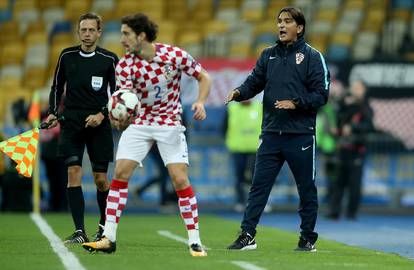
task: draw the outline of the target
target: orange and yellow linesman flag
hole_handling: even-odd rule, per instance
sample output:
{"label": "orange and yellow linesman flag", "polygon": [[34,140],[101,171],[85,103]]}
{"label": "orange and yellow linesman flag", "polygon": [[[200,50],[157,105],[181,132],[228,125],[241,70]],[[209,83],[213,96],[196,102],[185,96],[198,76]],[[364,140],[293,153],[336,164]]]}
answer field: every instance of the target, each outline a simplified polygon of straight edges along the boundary
{"label": "orange and yellow linesman flag", "polygon": [[31,177],[32,175],[34,162],[35,162],[36,153],[39,137],[39,131],[38,127],[28,131],[4,141],[0,142],[0,151],[4,152],[8,156],[17,163],[16,170],[17,168],[18,173],[26,177]]}

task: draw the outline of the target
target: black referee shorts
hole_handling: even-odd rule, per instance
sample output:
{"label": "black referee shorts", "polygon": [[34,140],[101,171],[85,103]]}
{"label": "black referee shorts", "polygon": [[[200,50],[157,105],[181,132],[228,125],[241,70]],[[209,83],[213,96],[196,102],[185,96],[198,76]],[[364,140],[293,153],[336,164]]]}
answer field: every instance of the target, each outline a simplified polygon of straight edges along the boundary
{"label": "black referee shorts", "polygon": [[59,147],[58,151],[59,155],[65,159],[72,156],[78,156],[81,163],[86,144],[86,146],[90,161],[94,163],[103,162],[113,162],[113,153],[114,149],[111,126],[108,118],[105,118],[99,126],[95,127],[89,127],[85,128],[85,120],[89,115],[98,113],[96,111],[74,110],[65,109],[63,113],[64,119],[61,123],[61,134],[59,142]]}

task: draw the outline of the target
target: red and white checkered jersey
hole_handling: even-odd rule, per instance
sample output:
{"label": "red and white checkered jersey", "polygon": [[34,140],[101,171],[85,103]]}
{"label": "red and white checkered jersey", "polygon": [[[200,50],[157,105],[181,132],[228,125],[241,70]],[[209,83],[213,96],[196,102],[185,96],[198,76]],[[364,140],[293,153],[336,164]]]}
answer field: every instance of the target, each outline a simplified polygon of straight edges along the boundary
{"label": "red and white checkered jersey", "polygon": [[143,59],[136,55],[128,53],[118,62],[116,69],[117,85],[118,89],[130,89],[136,93],[141,103],[141,108],[138,117],[135,119],[134,124],[142,125],[161,126],[176,126],[181,125],[181,118],[182,108],[180,100],[180,85],[181,75],[183,71],[190,76],[197,78],[201,71],[202,67],[189,53],[177,47],[171,46],[166,44],[156,43],[156,54],[150,62]]}

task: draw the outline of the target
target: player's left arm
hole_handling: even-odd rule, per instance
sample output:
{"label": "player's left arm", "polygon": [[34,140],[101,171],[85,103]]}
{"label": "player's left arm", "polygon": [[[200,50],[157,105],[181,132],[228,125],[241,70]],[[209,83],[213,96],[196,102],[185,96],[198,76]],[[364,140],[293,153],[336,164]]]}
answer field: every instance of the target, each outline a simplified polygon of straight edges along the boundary
{"label": "player's left arm", "polygon": [[194,111],[194,116],[192,117],[196,120],[204,120],[206,117],[206,112],[204,106],[204,105],[207,100],[211,87],[211,80],[210,76],[206,70],[202,68],[197,78],[199,86],[199,94],[197,100],[192,105],[191,110]]}
{"label": "player's left arm", "polygon": [[194,78],[198,81],[199,89],[199,94],[197,100],[192,104],[191,109],[194,113],[193,118],[196,120],[203,120],[206,118],[206,114],[204,106],[210,92],[211,84],[211,79],[207,71],[202,68],[201,64],[197,61],[187,52],[176,47],[176,61],[178,68],[185,72],[188,75]]}

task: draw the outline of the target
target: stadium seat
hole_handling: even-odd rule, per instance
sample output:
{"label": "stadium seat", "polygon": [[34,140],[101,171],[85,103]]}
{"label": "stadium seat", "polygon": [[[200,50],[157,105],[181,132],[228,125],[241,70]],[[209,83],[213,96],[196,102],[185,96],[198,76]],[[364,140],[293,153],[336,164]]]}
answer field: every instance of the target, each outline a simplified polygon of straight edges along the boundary
{"label": "stadium seat", "polygon": [[120,43],[121,35],[120,31],[116,32],[105,33],[102,37],[101,40],[102,44],[115,43]]}
{"label": "stadium seat", "polygon": [[285,0],[278,0],[276,1],[269,1],[267,8],[265,8],[265,15],[266,19],[273,20],[274,22],[276,21],[276,17],[278,13],[282,8],[290,5],[289,1]]}
{"label": "stadium seat", "polygon": [[333,24],[332,23],[327,21],[315,20],[309,26],[309,33],[318,33],[329,34],[331,33],[333,28]]}
{"label": "stadium seat", "polygon": [[253,22],[257,22],[262,20],[264,16],[265,1],[253,0],[245,0],[242,2],[241,9],[241,18],[246,21]]}
{"label": "stadium seat", "polygon": [[25,69],[34,68],[45,68],[48,66],[48,62],[49,48],[46,44],[47,43],[33,43],[29,45],[28,45],[25,59],[24,63]]}
{"label": "stadium seat", "polygon": [[21,80],[23,76],[23,70],[20,64],[10,64],[8,65],[3,67],[0,71],[0,78],[3,79],[16,79]]}
{"label": "stadium seat", "polygon": [[4,66],[10,64],[18,64],[18,65],[22,64],[23,60],[25,56],[26,49],[25,45],[23,41],[19,41],[19,42],[8,43],[4,44],[2,49],[1,52],[2,65]]}
{"label": "stadium seat", "polygon": [[50,32],[54,26],[56,22],[62,21],[65,13],[63,8],[61,7],[51,7],[53,8],[49,8],[43,11],[42,16],[43,20],[46,25],[47,31]]}
{"label": "stadium seat", "polygon": [[126,15],[138,12],[140,9],[140,5],[139,1],[131,0],[121,0],[116,3],[114,13],[115,18],[120,18]]}
{"label": "stadium seat", "polygon": [[176,39],[177,25],[174,21],[166,20],[162,20],[157,22],[158,28],[159,33],[158,31],[157,41],[163,43],[171,44],[171,45],[175,44]]}
{"label": "stadium seat", "polygon": [[189,16],[191,20],[203,22],[211,20],[213,17],[213,12],[214,8],[213,7],[213,0],[205,0],[203,1],[197,1],[197,2],[192,8]]}
{"label": "stadium seat", "polygon": [[349,33],[345,33],[337,32],[338,33],[334,33],[331,39],[331,44],[347,46],[347,47],[352,45],[353,39],[353,35]]}
{"label": "stadium seat", "polygon": [[365,7],[365,0],[346,0],[344,4],[344,8],[347,9],[364,9]]}
{"label": "stadium seat", "polygon": [[114,13],[116,2],[115,0],[94,0],[91,5],[91,11],[96,13],[100,15],[101,16],[104,23],[110,20],[114,20],[117,19]]}
{"label": "stadium seat", "polygon": [[152,1],[141,1],[141,5],[140,12],[142,12],[147,15],[150,19],[156,22],[163,19],[165,16],[166,6],[164,0],[154,1],[150,0]]}
{"label": "stadium seat", "polygon": [[48,41],[48,33],[47,35],[46,31],[40,32],[34,32],[28,31],[28,33],[25,40],[26,46],[28,46],[36,44],[46,44]]}
{"label": "stadium seat", "polygon": [[333,44],[329,46],[327,54],[328,59],[332,61],[342,61],[348,58],[349,56],[349,47],[344,45]]}
{"label": "stadium seat", "polygon": [[89,11],[90,7],[90,1],[88,0],[71,0],[69,1],[65,1],[65,19],[66,19],[73,22],[77,21],[80,15]]}
{"label": "stadium seat", "polygon": [[38,6],[42,11],[49,9],[62,8],[64,0],[41,0],[39,1],[38,2]]}
{"label": "stadium seat", "polygon": [[63,33],[71,33],[72,31],[72,23],[69,21],[57,21],[53,26],[50,32],[50,36],[52,37],[56,34]]}
{"label": "stadium seat", "polygon": [[35,0],[23,0],[19,1],[14,1],[13,4],[13,16],[16,18],[21,12],[29,10],[37,10],[37,1]]}
{"label": "stadium seat", "polygon": [[0,0],[0,10],[4,10],[10,8],[10,1],[8,0]]}
{"label": "stadium seat", "polygon": [[261,22],[255,24],[253,33],[256,37],[262,34],[266,34],[264,33],[271,34],[276,34],[276,33],[278,30],[276,21],[274,19],[272,20],[268,20]]}
{"label": "stadium seat", "polygon": [[201,56],[202,54],[202,36],[200,32],[192,31],[185,31],[178,35],[177,44],[180,47],[188,51],[193,57],[197,58]]}
{"label": "stadium seat", "polygon": [[362,44],[358,43],[353,47],[352,54],[353,59],[361,61],[365,61],[370,59],[374,56],[375,48],[375,47],[370,46],[366,46]]}
{"label": "stadium seat", "polygon": [[118,57],[119,58],[123,57],[125,53],[125,50],[122,45],[118,42],[119,43],[112,43],[104,44],[103,47],[108,50],[116,54]]}
{"label": "stadium seat", "polygon": [[189,16],[189,8],[187,4],[186,0],[169,0],[168,2],[167,0],[166,11],[166,17],[170,20],[177,22],[183,22],[187,20]]}
{"label": "stadium seat", "polygon": [[46,73],[47,74],[46,68],[33,68],[26,70],[24,77],[23,86],[28,89],[32,92],[37,89],[43,87],[45,84]]}
{"label": "stadium seat", "polygon": [[330,9],[323,8],[323,9],[318,10],[315,16],[315,19],[321,21],[326,21],[330,23],[335,23],[337,19],[338,15],[338,13],[336,12],[334,12]]}
{"label": "stadium seat", "polygon": [[204,41],[204,56],[211,57],[225,57],[228,53],[229,41],[228,34],[229,26],[226,22],[222,21],[215,20],[207,23],[206,26],[207,31]]}
{"label": "stadium seat", "polygon": [[91,10],[98,13],[101,12],[107,12],[107,11],[111,12],[114,10],[115,6],[115,1],[113,0],[94,0],[91,6]]}
{"label": "stadium seat", "polygon": [[327,9],[336,10],[340,7],[342,0],[319,0],[317,3],[318,8],[321,9]]}
{"label": "stadium seat", "polygon": [[251,53],[251,43],[237,43],[231,45],[229,51],[229,57],[231,58],[238,59],[242,59],[250,57]]}
{"label": "stadium seat", "polygon": [[414,9],[414,4],[412,0],[395,0],[393,1],[392,2],[392,7],[395,9],[402,9],[407,10]]}
{"label": "stadium seat", "polygon": [[8,21],[12,19],[12,13],[10,8],[5,8],[7,9],[0,9],[0,26],[3,23]]}
{"label": "stadium seat", "polygon": [[13,21],[8,21],[0,25],[0,44],[5,44],[8,42],[15,41],[20,39],[20,36],[19,31],[15,31],[18,29],[19,29],[19,25],[17,21],[11,20]]}
{"label": "stadium seat", "polygon": [[30,10],[24,10],[19,13],[15,16],[19,22],[19,29],[21,34],[25,34],[30,24],[34,23],[39,20],[40,16],[40,15],[37,9],[34,9]]}
{"label": "stadium seat", "polygon": [[318,33],[311,33],[307,35],[307,40],[310,45],[322,53],[325,53],[326,51],[328,41],[328,37],[330,37],[326,34]]}

